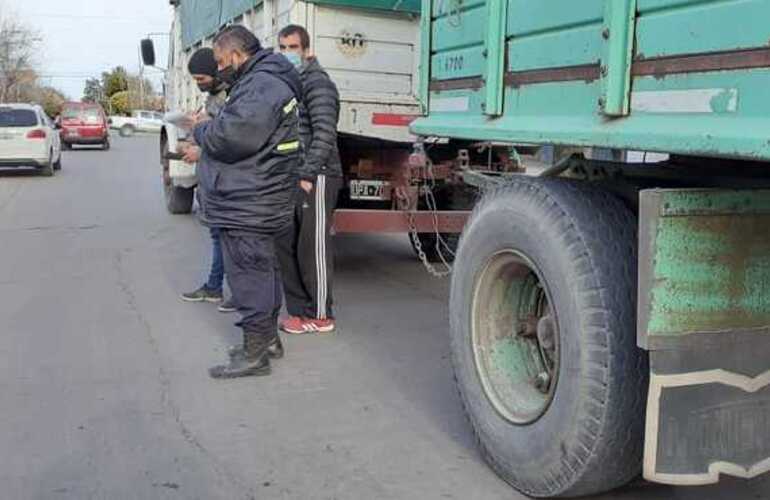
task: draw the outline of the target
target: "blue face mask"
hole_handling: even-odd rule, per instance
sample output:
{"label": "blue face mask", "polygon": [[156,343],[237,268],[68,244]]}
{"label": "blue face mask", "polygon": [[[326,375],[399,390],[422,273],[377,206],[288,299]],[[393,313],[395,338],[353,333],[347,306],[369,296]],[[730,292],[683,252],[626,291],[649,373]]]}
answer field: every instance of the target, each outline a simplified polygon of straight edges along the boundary
{"label": "blue face mask", "polygon": [[286,52],[282,54],[294,65],[296,69],[300,70],[303,64],[303,63],[302,59],[299,54],[298,54],[294,52]]}

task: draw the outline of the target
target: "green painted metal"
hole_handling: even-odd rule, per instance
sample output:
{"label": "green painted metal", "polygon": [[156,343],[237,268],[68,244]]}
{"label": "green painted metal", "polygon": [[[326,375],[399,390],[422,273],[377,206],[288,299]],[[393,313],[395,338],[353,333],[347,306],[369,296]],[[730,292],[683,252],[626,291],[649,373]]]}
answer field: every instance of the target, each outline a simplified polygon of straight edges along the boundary
{"label": "green painted metal", "polygon": [[728,333],[744,330],[761,332],[770,328],[770,230],[770,190],[741,190],[644,190],[640,196],[639,326],[640,346],[660,344],[662,338],[675,338],[704,333]]}
{"label": "green painted metal", "polygon": [[594,23],[562,31],[549,32],[510,38],[508,45],[508,70],[523,71],[554,67],[563,67],[584,65],[598,62],[601,51],[601,37],[597,36],[601,29],[601,19],[597,19]]}
{"label": "green painted metal", "polygon": [[[591,81],[576,80],[508,86],[504,89],[502,113],[492,121],[485,112],[487,89],[476,89],[430,92],[430,99],[466,98],[467,105],[432,106],[428,116],[413,123],[412,130],[420,135],[514,142],[602,147],[718,157],[770,160],[770,99],[765,98],[770,84],[770,68],[671,74],[663,77],[631,76],[629,85],[625,84],[630,44],[617,43],[618,57],[608,65],[606,77]],[[671,56],[767,47],[770,36],[770,2],[751,0],[637,0],[636,28],[625,32],[635,40],[635,59],[660,55]],[[609,57],[611,40],[605,45],[602,33],[603,24],[612,25],[604,14],[609,1],[540,0],[508,0],[506,30],[508,57],[506,72],[517,72],[598,64]],[[478,3],[462,4],[457,0],[433,3],[433,12],[441,14],[431,25],[434,59],[429,78],[435,80],[486,75],[479,71],[478,51],[483,45],[485,9]],[[614,2],[611,11],[621,10],[617,17],[631,25],[632,1]],[[618,117],[610,120],[598,110],[599,99],[604,97],[607,111]],[[697,27],[690,18],[703,19]]]}
{"label": "green painted metal", "polygon": [[484,111],[486,115],[496,116],[502,114],[503,110],[505,61],[506,33],[506,24],[507,18],[506,13],[508,0],[487,0],[486,21],[486,33],[485,48],[486,66],[484,75],[485,85],[485,106]]}
{"label": "green painted metal", "polygon": [[604,114],[615,117],[628,115],[630,110],[630,98],[631,68],[635,30],[636,14],[636,0],[626,0],[624,1],[608,1],[605,5],[604,29],[601,36],[604,40],[601,70],[603,95],[600,101],[600,105]]}
{"label": "green painted metal", "polygon": [[770,28],[767,22],[770,17],[770,3],[766,0],[689,1],[675,0],[637,0],[639,13],[636,45],[637,57],[650,58],[681,54],[698,54],[719,51],[753,48],[767,46],[770,39]]}
{"label": "green painted metal", "polygon": [[[431,70],[431,15],[421,16],[420,52],[419,77],[419,100],[422,114],[427,116],[429,108],[429,86]],[[421,0],[421,6],[422,12],[432,12],[432,0]]]}
{"label": "green painted metal", "polygon": [[311,0],[307,2],[309,3],[324,5],[342,6],[360,9],[381,10],[399,12],[407,12],[417,14],[421,13],[421,0]]}

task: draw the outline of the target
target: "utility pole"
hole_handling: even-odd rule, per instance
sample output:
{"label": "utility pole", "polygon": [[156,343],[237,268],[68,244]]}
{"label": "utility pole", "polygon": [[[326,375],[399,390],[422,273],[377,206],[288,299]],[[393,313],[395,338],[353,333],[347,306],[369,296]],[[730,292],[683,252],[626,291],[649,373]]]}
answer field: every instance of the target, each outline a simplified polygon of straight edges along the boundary
{"label": "utility pole", "polygon": [[139,105],[139,109],[144,109],[144,65],[142,60],[141,49],[139,52]]}

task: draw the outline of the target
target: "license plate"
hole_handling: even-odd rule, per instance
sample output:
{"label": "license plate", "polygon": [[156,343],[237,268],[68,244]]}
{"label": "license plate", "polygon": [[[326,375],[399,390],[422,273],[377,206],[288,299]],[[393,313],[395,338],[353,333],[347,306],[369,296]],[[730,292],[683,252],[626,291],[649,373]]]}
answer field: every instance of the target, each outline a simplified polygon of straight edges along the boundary
{"label": "license plate", "polygon": [[69,136],[79,136],[79,131],[75,130],[71,130],[67,132],[68,137]]}
{"label": "license plate", "polygon": [[382,201],[391,199],[390,183],[385,181],[369,180],[352,180],[350,183],[350,197],[354,200],[367,200]]}

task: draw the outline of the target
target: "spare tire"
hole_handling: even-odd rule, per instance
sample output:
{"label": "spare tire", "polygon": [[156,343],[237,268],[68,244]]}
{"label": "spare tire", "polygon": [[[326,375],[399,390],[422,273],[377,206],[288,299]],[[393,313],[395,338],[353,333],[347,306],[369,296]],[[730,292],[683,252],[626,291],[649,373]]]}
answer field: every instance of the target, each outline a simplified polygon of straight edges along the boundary
{"label": "spare tire", "polygon": [[636,281],[636,217],[618,198],[591,185],[557,179],[522,178],[487,194],[478,204],[462,236],[451,285],[451,344],[456,378],[461,398],[486,459],[500,476],[524,494],[537,497],[575,496],[593,494],[613,489],[636,477],[641,472],[644,412],[647,382],[646,354],[636,347],[635,313]]}

